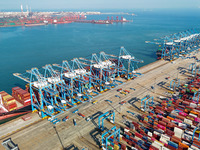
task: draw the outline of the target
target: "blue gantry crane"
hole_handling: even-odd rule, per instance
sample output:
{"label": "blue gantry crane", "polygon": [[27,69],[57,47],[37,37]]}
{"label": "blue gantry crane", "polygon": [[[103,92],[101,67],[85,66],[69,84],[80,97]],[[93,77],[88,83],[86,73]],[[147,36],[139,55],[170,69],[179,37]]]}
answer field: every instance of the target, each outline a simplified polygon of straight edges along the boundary
{"label": "blue gantry crane", "polygon": [[[152,98],[150,95],[146,95],[145,97],[141,99],[141,104],[140,108],[142,111],[146,111],[147,107],[149,106],[153,106],[154,102],[153,99],[154,99],[153,95]],[[148,106],[147,104],[148,101]]]}
{"label": "blue gantry crane", "polygon": [[42,118],[51,117],[55,117],[57,113],[58,114],[63,112],[63,111],[62,107],[59,107],[56,103],[56,98],[59,93],[56,89],[55,91],[51,83],[48,83],[47,78],[43,77],[45,76],[41,74],[37,68],[31,68],[33,69],[26,71],[31,75],[28,77],[24,77],[23,74],[21,74],[17,73],[13,75],[29,83],[30,90],[31,104],[32,110],[33,112],[38,110],[41,112],[41,116]]}
{"label": "blue gantry crane", "polygon": [[47,79],[48,83],[52,84],[52,86],[54,90],[59,92],[60,93],[56,96],[55,103],[56,105],[62,109],[67,109],[67,106],[71,106],[72,108],[73,104],[66,98],[69,96],[69,86],[65,84],[65,83],[62,77],[61,76],[60,72],[55,70],[50,64],[43,66],[43,69],[45,69],[44,77]]}
{"label": "blue gantry crane", "polygon": [[161,49],[162,53],[161,54],[161,59],[168,59],[171,61],[172,61],[176,58],[178,58],[183,55],[185,55],[193,51],[198,49],[200,42],[199,44],[200,35],[198,31],[194,29],[190,29],[182,32],[177,33],[162,37],[160,39],[156,39],[156,40],[152,42],[148,41],[145,42],[147,43],[154,44],[158,44]]}
{"label": "blue gantry crane", "polygon": [[191,63],[189,66],[189,72],[193,75],[191,76],[195,76],[200,73],[200,70],[199,65],[198,67],[196,63]]}
{"label": "blue gantry crane", "polygon": [[67,99],[68,99],[68,104],[73,106],[76,103],[74,99],[74,78],[76,77],[76,73],[74,71],[71,67],[68,61],[64,60],[61,65],[59,64],[53,64],[53,66],[55,66],[59,68],[61,68],[60,74],[60,78],[63,80],[63,84],[61,84],[65,86],[60,86],[60,89],[62,98]]}
{"label": "blue gantry crane", "polygon": [[110,66],[112,63],[108,60],[101,61],[102,57],[105,59],[107,59],[101,55],[104,55],[100,53],[100,56],[99,56],[95,53],[93,54],[92,54],[91,58],[88,59],[84,58],[79,58],[83,64],[89,65],[90,66],[89,70],[91,75],[95,77],[90,78],[92,79],[92,84],[96,84],[94,85],[98,86],[98,90],[100,93],[109,89],[110,89],[110,86],[114,86],[114,84],[112,85],[110,85],[111,78],[114,76],[111,76],[112,72],[111,74]]}
{"label": "blue gantry crane", "polygon": [[115,112],[112,110],[109,111],[103,114],[98,117],[98,125],[100,130],[103,131],[104,131],[105,127],[104,129],[104,120],[108,118],[111,123],[114,123],[115,121]]}
{"label": "blue gantry crane", "polygon": [[170,90],[174,90],[180,86],[180,79],[176,78],[170,81]]}
{"label": "blue gantry crane", "polygon": [[[194,130],[193,130],[192,143],[194,140],[195,134],[198,129],[199,132],[200,128],[200,122]],[[194,143],[192,144],[196,146],[200,149],[200,146],[199,146]],[[200,141],[200,132],[199,134],[198,141]]]}
{"label": "blue gantry crane", "polygon": [[193,103],[194,101],[197,105],[199,102],[200,94],[200,90],[199,90],[195,92],[194,91],[193,99]]}
{"label": "blue gantry crane", "polygon": [[[29,89],[31,97],[32,109],[33,112],[37,110],[41,112],[41,118],[50,117],[55,117],[56,115],[61,113],[69,108],[75,107],[76,104],[84,102],[95,96],[99,94],[97,91],[102,92],[119,85],[115,82],[122,84],[123,82],[115,79],[120,75],[127,75],[128,80],[141,74],[135,72],[134,70],[137,63],[144,62],[137,59],[133,56],[126,50],[122,47],[118,56],[106,54],[105,52],[100,52],[98,55],[93,53],[90,59],[82,58],[74,58],[69,62],[65,60],[61,64],[45,65],[40,72],[37,68],[33,68],[29,71],[23,74],[16,73],[13,75],[29,83]],[[53,68],[58,67],[55,69]]]}
{"label": "blue gantry crane", "polygon": [[123,47],[121,47],[118,60],[118,77],[120,74],[126,76],[127,80],[129,80],[133,78],[134,76],[138,76],[133,74],[136,74],[135,67],[136,67],[138,63],[143,63],[143,60],[136,59],[134,56]]}
{"label": "blue gantry crane", "polygon": [[101,53],[100,51],[100,56],[99,58],[102,63],[104,66],[103,70],[105,75],[105,83],[109,83],[109,86],[113,88],[119,84],[116,83],[115,76],[116,78],[116,73],[117,73],[115,69],[114,69],[116,66],[116,64],[110,60],[106,53],[102,51]]}
{"label": "blue gantry crane", "polygon": [[74,85],[76,92],[77,95],[81,93],[84,93],[85,94],[83,99],[89,99],[89,96],[87,94],[87,90],[91,89],[91,73],[86,70],[83,66],[81,62],[80,62],[78,58],[75,58],[71,61],[73,62],[72,67],[72,68],[76,74],[77,75],[74,79],[75,83]]}

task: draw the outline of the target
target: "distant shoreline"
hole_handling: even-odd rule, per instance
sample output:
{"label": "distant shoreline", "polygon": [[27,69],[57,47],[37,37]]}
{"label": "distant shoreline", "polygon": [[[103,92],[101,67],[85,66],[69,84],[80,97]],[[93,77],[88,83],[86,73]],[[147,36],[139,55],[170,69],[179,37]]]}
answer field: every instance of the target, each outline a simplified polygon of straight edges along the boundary
{"label": "distant shoreline", "polygon": [[0,19],[5,17],[9,17],[24,16],[28,16],[30,13],[34,15],[47,15],[45,16],[54,15],[72,15],[70,14],[79,15],[102,15],[106,14],[111,15],[130,15],[134,16],[135,15],[134,13],[118,12],[103,12],[103,13],[98,11],[94,11],[80,12],[61,12],[63,11],[59,12],[49,11],[47,12],[0,12]]}

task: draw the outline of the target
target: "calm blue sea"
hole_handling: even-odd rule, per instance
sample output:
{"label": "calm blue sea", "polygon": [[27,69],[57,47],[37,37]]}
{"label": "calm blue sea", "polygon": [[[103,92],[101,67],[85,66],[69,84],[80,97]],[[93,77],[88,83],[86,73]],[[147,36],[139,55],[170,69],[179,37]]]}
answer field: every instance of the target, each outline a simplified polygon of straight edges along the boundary
{"label": "calm blue sea", "polygon": [[[93,53],[97,53],[101,51],[104,51],[111,54],[118,54],[119,52],[120,46],[124,46],[128,50],[136,57],[144,60],[143,66],[156,60],[155,50],[157,50],[157,46],[149,44],[145,44],[145,41],[151,41],[162,36],[192,28],[198,28],[200,21],[200,10],[123,10],[119,10],[122,12],[128,12],[135,13],[137,16],[130,16],[124,15],[124,17],[129,20],[133,20],[133,22],[127,23],[112,24],[108,25],[102,24],[85,24],[77,23],[54,25],[31,27],[22,27],[0,28],[0,91],[4,90],[11,93],[11,87],[18,86],[24,87],[24,82],[13,76],[13,73],[18,72],[22,73],[34,67],[40,68],[46,64],[60,63],[64,60],[69,60],[75,57],[86,57]],[[88,19],[105,19],[109,16],[113,15],[98,15],[99,16],[88,16]],[[112,10],[106,10],[107,12],[111,12]],[[114,19],[117,15],[114,15]]]}

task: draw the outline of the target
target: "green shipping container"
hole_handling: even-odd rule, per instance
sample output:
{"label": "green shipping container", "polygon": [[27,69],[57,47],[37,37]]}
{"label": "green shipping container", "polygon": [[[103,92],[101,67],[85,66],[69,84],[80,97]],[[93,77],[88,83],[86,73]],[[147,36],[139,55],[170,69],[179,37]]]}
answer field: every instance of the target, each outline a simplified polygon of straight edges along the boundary
{"label": "green shipping container", "polygon": [[108,145],[108,150],[113,150],[113,147],[109,146]]}

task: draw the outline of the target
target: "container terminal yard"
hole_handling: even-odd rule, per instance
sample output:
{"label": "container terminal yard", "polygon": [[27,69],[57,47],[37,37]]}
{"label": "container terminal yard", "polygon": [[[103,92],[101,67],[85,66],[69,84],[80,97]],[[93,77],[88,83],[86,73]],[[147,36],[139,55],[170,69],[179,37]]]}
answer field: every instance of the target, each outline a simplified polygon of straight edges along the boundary
{"label": "container terminal yard", "polygon": [[[46,65],[41,69],[33,68],[25,73],[14,73],[14,75],[28,83],[26,91],[30,92],[31,104],[31,108],[33,113],[0,125],[1,141],[0,149],[48,149],[107,149],[164,150],[199,150],[200,146],[200,128],[199,124],[200,120],[199,90],[200,84],[199,50],[200,42],[199,44],[200,35],[196,30],[193,29],[181,32],[179,36],[167,36],[168,40],[164,38],[159,39],[159,46],[162,51],[161,60],[152,63],[140,68],[136,67],[138,63],[142,63],[143,61],[134,57],[130,52],[121,46],[118,56],[101,52],[90,57],[86,58],[75,58],[70,61],[64,61],[60,64]],[[2,101],[5,101],[2,94]],[[156,44],[156,42],[146,42],[151,43]],[[180,46],[176,47],[178,42]]]}

